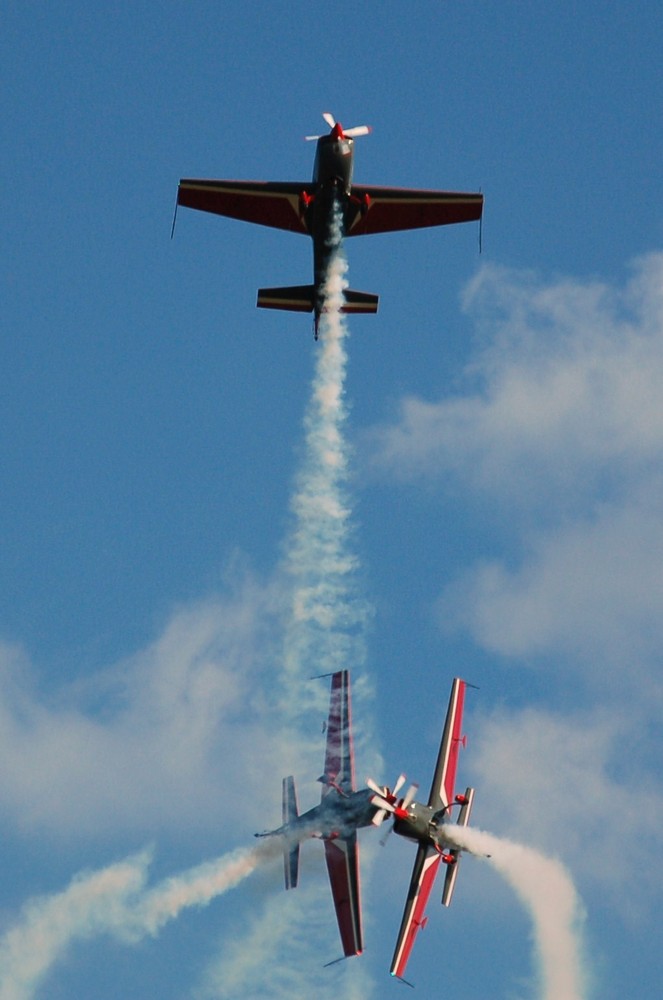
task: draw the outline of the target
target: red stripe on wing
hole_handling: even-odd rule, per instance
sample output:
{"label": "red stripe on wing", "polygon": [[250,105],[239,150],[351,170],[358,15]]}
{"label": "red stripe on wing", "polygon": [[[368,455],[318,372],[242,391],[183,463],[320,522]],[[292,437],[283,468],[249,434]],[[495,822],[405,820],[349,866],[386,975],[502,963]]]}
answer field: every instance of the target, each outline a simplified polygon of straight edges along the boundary
{"label": "red stripe on wing", "polygon": [[441,856],[435,849],[427,845],[421,844],[418,849],[401,926],[390,970],[391,974],[402,978],[418,932],[425,924],[424,913],[437,873]]}
{"label": "red stripe on wing", "polygon": [[448,806],[453,800],[459,750],[462,740],[462,720],[466,683],[459,678],[455,678],[452,685],[451,694],[439,753],[428,802],[436,810]]}

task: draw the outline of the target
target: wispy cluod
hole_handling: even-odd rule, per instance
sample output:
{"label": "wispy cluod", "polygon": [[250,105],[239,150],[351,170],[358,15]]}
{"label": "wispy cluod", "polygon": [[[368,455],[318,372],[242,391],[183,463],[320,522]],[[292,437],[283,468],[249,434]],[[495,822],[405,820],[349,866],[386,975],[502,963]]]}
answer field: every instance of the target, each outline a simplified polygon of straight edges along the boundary
{"label": "wispy cluod", "polygon": [[245,921],[236,940],[230,940],[225,935],[223,951],[206,970],[202,984],[195,993],[202,1000],[234,1000],[244,996],[267,997],[271,1000],[308,1000],[312,995],[318,1000],[370,1000],[375,994],[371,974],[360,956],[323,969],[324,964],[342,955],[328,886],[321,862],[320,878],[314,878],[312,871],[295,892],[281,893],[266,901],[259,914]]}
{"label": "wispy cluod", "polygon": [[511,886],[531,916],[539,975],[541,1000],[582,1000],[585,996],[586,978],[582,966],[582,944],[581,925],[584,915],[582,906],[569,873],[560,861],[545,856],[534,849],[471,827],[457,827],[451,824],[445,827],[445,836],[452,844],[479,856],[489,857],[490,862]]}
{"label": "wispy cluod", "polygon": [[410,396],[402,400],[398,417],[389,425],[374,428],[369,436],[374,466],[405,479],[437,481],[445,487],[461,485],[471,499],[487,497],[491,505],[505,507],[512,522],[514,508],[564,522],[570,515],[592,515],[597,493],[621,502],[643,485],[646,489],[663,474],[663,398],[659,389],[663,375],[663,253],[656,252],[635,260],[631,279],[622,289],[600,282],[568,278],[545,282],[530,274],[493,266],[482,267],[466,291],[465,304],[486,342],[476,350],[454,392],[445,385],[437,402]]}
{"label": "wispy cluod", "polygon": [[31,1000],[56,962],[61,959],[74,942],[106,934],[128,943],[134,943],[148,935],[155,936],[167,922],[176,918],[185,908],[205,906],[249,876],[259,865],[281,852],[281,844],[266,841],[252,849],[240,849],[171,877],[151,888],[145,888],[150,855],[147,851],[99,871],[77,875],[66,889],[49,897],[34,899],[25,904],[18,922],[0,941],[0,1000]]}

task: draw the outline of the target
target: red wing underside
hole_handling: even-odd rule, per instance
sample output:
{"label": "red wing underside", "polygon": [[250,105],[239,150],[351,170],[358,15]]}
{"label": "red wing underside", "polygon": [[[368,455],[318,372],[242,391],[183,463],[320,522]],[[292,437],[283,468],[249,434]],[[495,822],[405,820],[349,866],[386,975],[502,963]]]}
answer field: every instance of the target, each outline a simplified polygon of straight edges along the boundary
{"label": "red wing underside", "polygon": [[360,954],[363,948],[362,935],[359,872],[359,857],[356,831],[346,839],[339,838],[325,841],[325,856],[344,955],[349,956]]}
{"label": "red wing underside", "polygon": [[178,189],[177,204],[187,207],[245,221],[304,234],[308,233],[300,212],[300,194],[306,187],[305,183],[289,182],[259,182],[189,179],[181,179]]}
{"label": "red wing underside", "polygon": [[364,214],[358,213],[346,235],[351,236],[412,229],[474,221],[481,218],[483,203],[483,194],[417,190],[370,186],[359,187],[353,184],[352,197],[368,207]]}
{"label": "red wing underside", "polygon": [[418,931],[425,925],[424,912],[435,880],[441,857],[434,847],[420,843],[416,857],[402,922],[390,971],[392,975],[402,978]]}
{"label": "red wing underside", "polygon": [[462,718],[466,683],[455,677],[453,684],[439,753],[429,797],[428,804],[437,810],[447,807],[453,802],[458,756],[462,740]]}

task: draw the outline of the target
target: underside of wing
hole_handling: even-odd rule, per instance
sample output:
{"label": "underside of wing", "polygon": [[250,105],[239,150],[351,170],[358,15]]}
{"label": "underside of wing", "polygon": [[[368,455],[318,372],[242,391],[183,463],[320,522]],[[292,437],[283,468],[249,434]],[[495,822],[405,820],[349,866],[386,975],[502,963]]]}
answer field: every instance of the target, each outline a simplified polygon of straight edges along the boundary
{"label": "underside of wing", "polygon": [[356,831],[350,837],[325,840],[325,856],[344,955],[349,956],[359,954],[363,951],[359,871],[359,857]]}
{"label": "underside of wing", "polygon": [[418,931],[425,925],[424,912],[434,883],[441,857],[438,851],[430,845],[420,844],[418,848],[402,921],[390,970],[391,975],[403,978],[408,960]]}
{"label": "underside of wing", "polygon": [[178,205],[249,222],[304,234],[308,233],[302,212],[301,195],[306,186],[303,182],[261,182],[222,180],[182,179],[179,183],[177,201]]}
{"label": "underside of wing", "polygon": [[482,214],[483,195],[479,193],[470,193],[404,189],[371,186],[362,187],[352,185],[352,201],[362,207],[347,228],[347,236],[361,235],[445,225],[479,220]]}
{"label": "underside of wing", "polygon": [[351,720],[350,682],[348,670],[343,670],[332,674],[329,715],[327,725],[327,736],[324,774],[321,779],[323,784],[322,795],[323,799],[331,790],[345,794],[355,790],[354,759]]}
{"label": "underside of wing", "polygon": [[453,800],[459,750],[462,742],[462,718],[466,683],[459,678],[455,678],[452,685],[451,694],[438,757],[428,802],[436,810],[448,807]]}

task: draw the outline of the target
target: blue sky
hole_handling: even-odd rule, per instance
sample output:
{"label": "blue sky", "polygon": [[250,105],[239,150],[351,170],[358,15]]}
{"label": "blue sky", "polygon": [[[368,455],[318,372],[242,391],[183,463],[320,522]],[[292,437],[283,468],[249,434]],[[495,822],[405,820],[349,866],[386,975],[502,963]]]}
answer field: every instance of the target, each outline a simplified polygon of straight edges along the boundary
{"label": "blue sky", "polygon": [[[460,781],[476,784],[475,823],[564,861],[587,913],[579,940],[591,998],[654,993],[660,980],[661,700],[663,405],[663,221],[659,197],[662,16],[654,4],[382,3],[370,11],[342,1],[332,8],[307,4],[122,4],[102,13],[80,3],[9,3],[3,19],[2,378],[0,401],[0,697],[2,873],[0,997],[178,998],[385,995],[400,988],[387,975],[412,863],[412,846],[394,839],[381,851],[365,831],[366,954],[346,967],[320,968],[340,952],[319,844],[306,845],[302,886],[295,902],[283,893],[278,859],[205,907],[189,907],[147,936],[113,923],[116,902],[252,842],[253,831],[279,822],[281,774],[296,773],[302,806],[315,803],[323,751],[322,712],[300,719],[299,753],[283,740],[287,719],[271,700],[283,677],[295,484],[306,459],[303,424],[318,352],[306,317],[255,310],[256,288],[309,281],[312,248],[300,237],[182,210],[169,241],[177,181],[182,176],[309,181],[314,150],[301,136],[325,128],[319,114],[328,109],[345,125],[371,124],[374,133],[356,142],[355,178],[360,182],[485,192],[482,255],[475,225],[348,241],[350,285],[380,294],[380,312],[350,322],[344,432],[352,454],[346,491],[352,529],[344,543],[359,562],[352,600],[362,629],[352,648],[359,777],[383,760],[380,780],[392,781],[401,769],[426,786],[432,771],[451,679],[459,674],[481,687],[468,701]],[[529,912],[490,866],[467,858],[449,912],[433,903],[408,971],[424,998],[444,989],[458,998],[541,998]],[[7,949],[37,916],[67,906],[80,935],[39,944],[45,969],[23,993],[11,992]],[[75,889],[109,868],[105,907],[85,922]]]}

